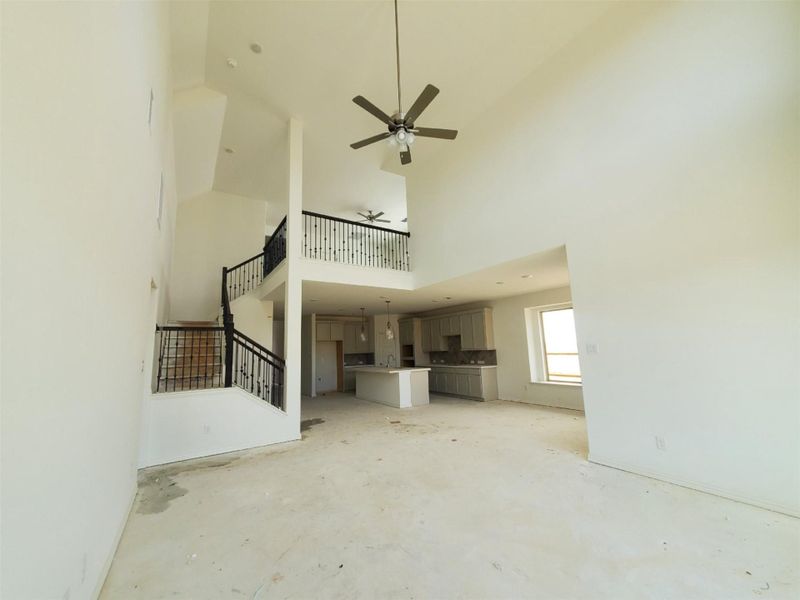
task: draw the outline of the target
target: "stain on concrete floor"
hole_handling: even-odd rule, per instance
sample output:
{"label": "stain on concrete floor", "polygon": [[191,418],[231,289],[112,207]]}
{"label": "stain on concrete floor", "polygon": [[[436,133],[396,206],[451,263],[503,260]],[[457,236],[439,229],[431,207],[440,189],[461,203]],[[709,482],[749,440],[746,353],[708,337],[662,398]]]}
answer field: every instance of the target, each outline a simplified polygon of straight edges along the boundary
{"label": "stain on concrete floor", "polygon": [[229,457],[193,460],[176,463],[163,467],[156,467],[140,472],[138,484],[137,513],[142,514],[153,514],[160,513],[166,510],[172,501],[187,494],[189,490],[177,484],[174,477],[194,471],[217,468],[229,465],[239,459],[238,455]]}
{"label": "stain on concrete floor", "polygon": [[325,420],[321,418],[315,418],[301,421],[300,432],[310,430],[313,426],[325,423]]}

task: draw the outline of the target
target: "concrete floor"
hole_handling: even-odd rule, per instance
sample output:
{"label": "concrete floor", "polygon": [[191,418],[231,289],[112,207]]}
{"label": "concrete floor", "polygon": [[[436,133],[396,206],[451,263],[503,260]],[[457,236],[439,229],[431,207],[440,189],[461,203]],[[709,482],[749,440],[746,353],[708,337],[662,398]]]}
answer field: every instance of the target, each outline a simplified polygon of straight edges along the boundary
{"label": "concrete floor", "polygon": [[208,598],[547,598],[795,598],[799,597],[800,520],[643,477],[588,463],[584,419],[580,413],[507,402],[482,403],[433,396],[431,406],[401,410],[337,395],[303,401],[304,439],[298,442],[151,469],[142,474],[139,493],[101,597],[105,599]]}

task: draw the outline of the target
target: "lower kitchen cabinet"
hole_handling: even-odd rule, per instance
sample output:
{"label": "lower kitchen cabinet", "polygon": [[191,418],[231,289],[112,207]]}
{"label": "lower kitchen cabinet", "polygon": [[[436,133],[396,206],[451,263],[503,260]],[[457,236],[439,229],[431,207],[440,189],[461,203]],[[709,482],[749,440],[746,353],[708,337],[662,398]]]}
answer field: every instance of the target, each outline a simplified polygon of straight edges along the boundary
{"label": "lower kitchen cabinet", "polygon": [[429,375],[429,388],[431,392],[455,395],[482,400],[494,400],[498,399],[497,388],[497,380],[496,367],[480,367],[432,366]]}

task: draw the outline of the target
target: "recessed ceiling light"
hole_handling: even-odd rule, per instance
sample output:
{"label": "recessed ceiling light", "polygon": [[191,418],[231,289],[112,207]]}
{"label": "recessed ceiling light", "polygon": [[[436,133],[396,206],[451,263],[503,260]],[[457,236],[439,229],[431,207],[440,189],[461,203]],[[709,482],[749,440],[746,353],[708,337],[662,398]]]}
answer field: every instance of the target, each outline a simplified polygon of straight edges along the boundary
{"label": "recessed ceiling light", "polygon": [[438,300],[432,300],[433,303],[437,303],[440,301]]}
{"label": "recessed ceiling light", "polygon": [[234,154],[235,152],[236,151],[232,148],[230,147],[226,147],[225,146],[224,151],[229,154]]}
{"label": "recessed ceiling light", "polygon": [[317,302],[320,300],[316,299],[309,299],[310,302]]}
{"label": "recessed ceiling light", "polygon": [[228,57],[226,61],[227,65],[231,68],[236,68],[238,65],[238,61],[232,57]]}
{"label": "recessed ceiling light", "polygon": [[260,54],[261,53],[263,48],[262,47],[259,43],[255,42],[254,42],[249,45],[251,51],[256,54]]}
{"label": "recessed ceiling light", "polygon": [[531,278],[533,276],[529,274],[524,274],[526,275],[522,275],[521,277],[527,279],[527,278]]}
{"label": "recessed ceiling light", "polygon": [[496,284],[498,285],[502,285],[505,283],[502,281],[497,281]]}
{"label": "recessed ceiling light", "polygon": [[446,299],[444,300],[452,300],[452,297],[448,296],[444,298]]}

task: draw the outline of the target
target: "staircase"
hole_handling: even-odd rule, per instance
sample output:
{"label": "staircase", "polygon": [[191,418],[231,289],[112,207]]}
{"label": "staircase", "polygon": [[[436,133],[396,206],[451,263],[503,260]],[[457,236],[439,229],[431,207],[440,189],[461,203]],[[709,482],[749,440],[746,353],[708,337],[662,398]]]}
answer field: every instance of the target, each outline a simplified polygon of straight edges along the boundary
{"label": "staircase", "polygon": [[156,328],[161,333],[158,353],[159,363],[156,385],[156,392],[170,392],[224,387],[223,363],[224,339],[224,328],[220,327],[214,322],[179,322]]}
{"label": "staircase", "polygon": [[285,406],[283,383],[284,379],[285,361],[274,353],[236,329],[230,303],[236,298],[256,288],[286,257],[285,233],[287,224],[285,217],[259,254],[231,268],[223,267],[221,284],[222,326],[214,322],[181,321],[156,327],[158,366],[154,388],[155,393],[200,390],[236,386],[282,410]]}

